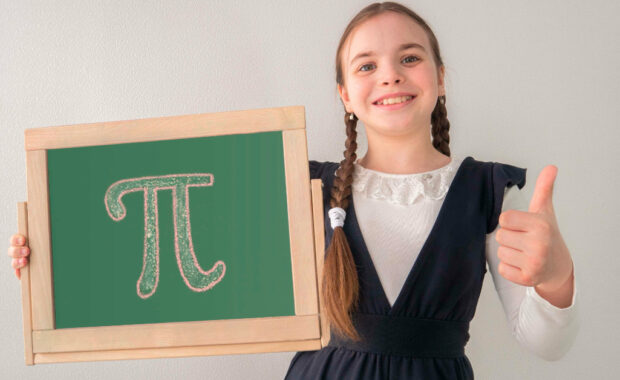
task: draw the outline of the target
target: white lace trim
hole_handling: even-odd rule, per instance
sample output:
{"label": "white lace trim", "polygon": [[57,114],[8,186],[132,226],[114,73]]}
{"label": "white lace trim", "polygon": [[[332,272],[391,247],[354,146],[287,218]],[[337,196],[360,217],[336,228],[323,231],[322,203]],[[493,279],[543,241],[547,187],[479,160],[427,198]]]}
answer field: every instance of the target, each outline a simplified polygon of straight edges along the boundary
{"label": "white lace trim", "polygon": [[451,162],[445,166],[431,171],[411,174],[391,174],[368,169],[355,162],[354,167],[352,190],[362,194],[369,198],[380,200],[385,200],[391,203],[405,205],[410,205],[424,198],[432,200],[438,200],[443,198],[446,194],[449,188],[453,178],[463,158],[461,157],[452,156]]}

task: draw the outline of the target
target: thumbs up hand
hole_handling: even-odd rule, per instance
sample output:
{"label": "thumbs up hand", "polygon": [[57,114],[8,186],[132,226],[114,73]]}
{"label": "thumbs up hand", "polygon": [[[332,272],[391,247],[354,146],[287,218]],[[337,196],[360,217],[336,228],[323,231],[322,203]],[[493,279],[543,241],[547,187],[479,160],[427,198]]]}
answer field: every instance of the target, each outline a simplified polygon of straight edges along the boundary
{"label": "thumbs up hand", "polygon": [[569,251],[564,242],[559,230],[552,202],[553,185],[559,169],[553,165],[548,165],[541,172],[536,182],[535,189],[527,212],[516,210],[507,210],[501,213],[499,219],[500,228],[496,232],[496,239],[499,243],[498,254],[500,261],[498,272],[509,281],[526,286],[534,286],[537,293],[554,305],[570,305],[572,297],[574,275],[572,258]]}

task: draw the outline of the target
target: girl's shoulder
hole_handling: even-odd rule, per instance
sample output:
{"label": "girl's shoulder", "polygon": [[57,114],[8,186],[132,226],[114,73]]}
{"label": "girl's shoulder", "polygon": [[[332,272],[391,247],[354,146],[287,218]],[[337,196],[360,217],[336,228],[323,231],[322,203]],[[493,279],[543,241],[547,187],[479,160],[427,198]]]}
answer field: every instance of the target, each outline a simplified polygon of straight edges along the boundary
{"label": "girl's shoulder", "polygon": [[525,185],[526,179],[527,168],[502,162],[490,161],[475,161],[480,165],[484,166],[487,169],[491,176],[491,180],[495,187],[502,190],[507,186],[510,187],[516,185],[520,189]]}
{"label": "girl's shoulder", "polygon": [[470,158],[468,167],[480,170],[488,174],[489,180],[499,187],[517,185],[520,189],[525,185],[527,168],[502,162],[478,160],[471,156],[468,157]]}
{"label": "girl's shoulder", "polygon": [[527,168],[502,162],[488,161],[479,161],[474,159],[470,161],[477,168],[474,170],[481,170],[479,175],[483,178],[487,185],[486,197],[490,205],[488,209],[487,229],[487,233],[494,231],[498,224],[499,216],[502,211],[503,201],[506,189],[515,186],[520,190],[526,185],[526,178]]}

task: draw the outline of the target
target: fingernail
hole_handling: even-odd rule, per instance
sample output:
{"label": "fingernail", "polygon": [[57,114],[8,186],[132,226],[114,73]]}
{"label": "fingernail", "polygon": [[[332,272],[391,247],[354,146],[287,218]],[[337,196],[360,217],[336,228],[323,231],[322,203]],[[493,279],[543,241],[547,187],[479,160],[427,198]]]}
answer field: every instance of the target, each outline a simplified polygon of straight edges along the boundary
{"label": "fingernail", "polygon": [[18,240],[18,244],[23,244],[24,243],[24,239],[23,238],[19,238]]}
{"label": "fingernail", "polygon": [[21,254],[24,255],[26,255],[28,253],[28,249],[26,248],[22,248],[21,250]]}

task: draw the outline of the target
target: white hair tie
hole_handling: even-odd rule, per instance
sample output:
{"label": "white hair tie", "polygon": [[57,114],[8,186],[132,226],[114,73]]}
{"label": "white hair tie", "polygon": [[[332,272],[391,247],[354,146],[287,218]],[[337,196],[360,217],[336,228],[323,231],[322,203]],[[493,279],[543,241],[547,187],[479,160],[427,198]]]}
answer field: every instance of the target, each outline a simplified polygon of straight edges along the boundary
{"label": "white hair tie", "polygon": [[329,219],[330,217],[331,225],[332,229],[335,229],[337,227],[343,227],[346,214],[345,210],[339,207],[333,207],[328,211]]}

